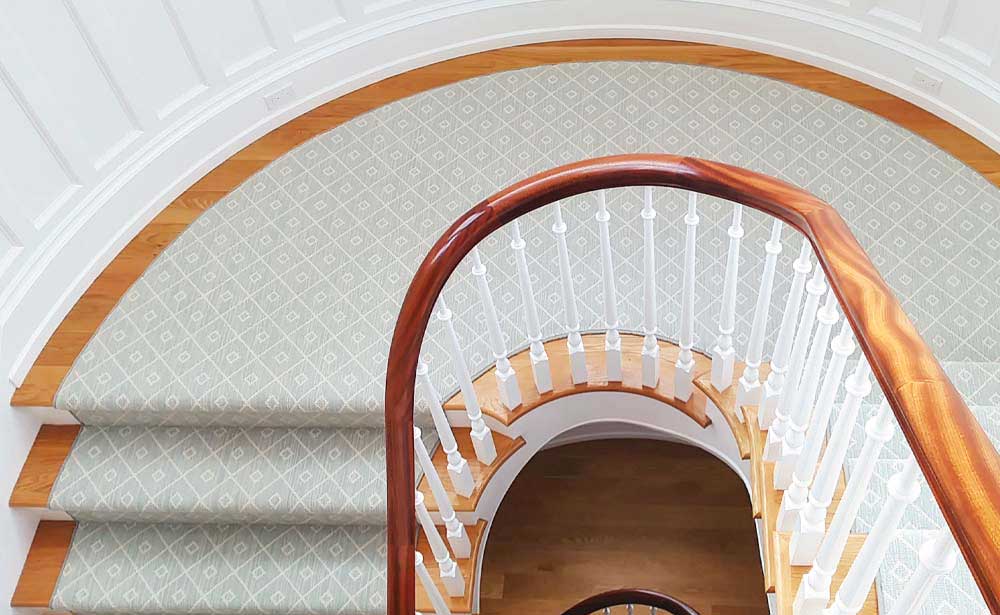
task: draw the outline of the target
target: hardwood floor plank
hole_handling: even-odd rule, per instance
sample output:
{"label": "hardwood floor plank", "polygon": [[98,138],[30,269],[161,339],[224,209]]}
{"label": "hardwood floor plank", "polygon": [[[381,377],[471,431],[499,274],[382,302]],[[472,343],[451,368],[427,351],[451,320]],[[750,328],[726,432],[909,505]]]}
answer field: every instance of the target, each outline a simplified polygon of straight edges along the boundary
{"label": "hardwood floor plank", "polygon": [[70,547],[76,523],[71,521],[41,521],[38,526],[20,577],[11,600],[11,607],[34,608],[44,609],[48,607]]}
{"label": "hardwood floor plank", "polygon": [[48,507],[49,495],[81,429],[81,425],[42,425],[31,448],[10,496],[9,506],[13,508],[21,507],[44,508]]}

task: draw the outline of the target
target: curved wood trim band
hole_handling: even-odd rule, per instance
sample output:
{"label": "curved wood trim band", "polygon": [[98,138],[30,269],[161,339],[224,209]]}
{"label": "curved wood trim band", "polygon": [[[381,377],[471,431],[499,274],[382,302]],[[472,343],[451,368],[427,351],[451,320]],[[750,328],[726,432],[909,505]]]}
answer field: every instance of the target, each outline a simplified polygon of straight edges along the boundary
{"label": "curved wood trim band", "polygon": [[565,611],[562,615],[589,615],[605,608],[624,605],[638,605],[654,607],[673,615],[700,615],[692,607],[677,599],[655,591],[640,589],[620,589],[607,591],[584,599]]}
{"label": "curved wood trim band", "polygon": [[837,297],[993,614],[1000,611],[1000,456],[839,214],[829,205],[810,194],[783,181],[740,168],[694,158],[655,154],[634,154],[593,159],[562,166],[528,178],[483,201],[461,216],[436,242],[411,281],[394,332],[388,362],[386,400],[388,506],[389,614],[413,613],[414,483],[412,427],[415,373],[426,326],[439,293],[455,268],[476,244],[507,223],[535,209],[567,197],[602,189],[646,185],[685,189],[741,203],[777,217],[805,235],[811,243]]}

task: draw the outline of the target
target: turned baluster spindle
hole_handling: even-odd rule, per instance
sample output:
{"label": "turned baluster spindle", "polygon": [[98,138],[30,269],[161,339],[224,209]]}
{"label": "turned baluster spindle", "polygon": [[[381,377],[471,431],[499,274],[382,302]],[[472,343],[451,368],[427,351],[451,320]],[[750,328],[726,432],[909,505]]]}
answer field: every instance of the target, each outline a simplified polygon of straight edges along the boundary
{"label": "turned baluster spindle", "polygon": [[644,191],[644,204],[641,213],[643,224],[643,329],[644,335],[642,351],[642,382],[644,387],[655,388],[659,380],[659,365],[660,355],[657,337],[657,313],[655,253],[654,237],[656,212],[653,207],[653,188],[647,185]]}
{"label": "turned baluster spindle", "polygon": [[481,463],[489,465],[496,457],[496,450],[492,432],[485,423],[474,387],[472,379],[462,351],[461,345],[454,327],[452,312],[447,306],[443,298],[439,296],[437,318],[445,325],[449,342],[449,354],[455,375],[458,381],[471,428],[471,437],[477,458]]}
{"label": "turned baluster spindle", "polygon": [[562,216],[561,204],[557,203],[553,207],[555,219],[551,230],[556,239],[559,257],[559,267],[567,335],[567,347],[570,363],[571,377],[574,384],[586,383],[588,379],[585,351],[580,330],[580,321],[570,263],[566,237],[567,226]]}
{"label": "turned baluster spindle", "polygon": [[832,328],[838,319],[836,308],[836,297],[832,289],[828,291],[825,304],[818,312],[816,318],[818,322],[806,362],[802,374],[801,380],[790,407],[784,437],[778,445],[779,450],[774,473],[775,489],[786,489],[791,485],[793,472],[804,443],[805,434],[811,418]]}
{"label": "turned baluster spindle", "polygon": [[774,220],[769,240],[765,244],[765,260],[757,300],[754,311],[744,370],[739,380],[736,398],[737,415],[740,421],[744,420],[743,414],[737,410],[743,405],[760,405],[761,395],[760,368],[773,289],[773,285],[778,257],[782,250],[780,239],[782,225],[779,220]]}
{"label": "turned baluster spindle", "polygon": [[424,564],[423,556],[419,551],[415,553],[415,569],[416,575],[420,582],[434,609],[435,615],[451,615],[450,609],[445,599],[441,594]]}
{"label": "turned baluster spindle", "polygon": [[758,417],[760,428],[769,429],[774,421],[778,404],[784,392],[789,356],[795,332],[795,326],[801,303],[802,294],[806,283],[806,278],[811,270],[810,255],[811,247],[807,239],[803,239],[799,255],[793,263],[794,274],[785,305],[771,361],[771,371],[763,387]]}
{"label": "turned baluster spindle", "polygon": [[958,551],[953,538],[948,529],[943,529],[936,532],[932,538],[921,545],[918,555],[918,566],[893,604],[887,615],[908,615],[919,611],[934,586],[941,577],[951,572],[957,564]]}
{"label": "turned baluster spindle", "polygon": [[416,515],[430,546],[433,555],[438,565],[439,576],[445,588],[446,593],[450,596],[463,596],[465,591],[465,581],[461,571],[454,560],[439,533],[425,505],[423,494],[418,490],[415,495]]}
{"label": "turned baluster spindle", "polygon": [[532,367],[533,378],[539,393],[545,393],[552,390],[552,380],[548,356],[543,344],[536,303],[526,257],[526,243],[522,237],[519,223],[516,219],[512,224],[512,236],[511,247],[514,253],[516,262],[529,343],[529,355]]}
{"label": "turned baluster spindle", "polygon": [[821,297],[826,290],[826,286],[822,269],[817,267],[806,288],[806,299],[796,333],[788,365],[788,370],[783,392],[778,402],[775,414],[775,419],[769,430],[764,451],[764,458],[769,461],[776,461],[780,458],[781,446],[788,428],[793,405],[799,391],[810,341],[813,336],[813,327],[815,323]]}
{"label": "turned baluster spindle", "polygon": [[599,239],[601,247],[601,260],[605,329],[606,329],[605,344],[607,378],[608,382],[622,382],[621,340],[618,328],[617,296],[611,246],[609,225],[610,215],[607,209],[605,191],[598,191],[598,210],[595,216],[599,229]]}
{"label": "turned baluster spindle", "polygon": [[918,482],[919,469],[912,455],[904,463],[902,469],[891,477],[887,487],[888,495],[872,527],[841,585],[831,608],[826,611],[830,615],[855,615],[861,610],[874,582],[878,570],[886,554],[907,506],[916,500],[920,492],[920,486]]}
{"label": "turned baluster spindle", "polygon": [[[827,511],[830,505],[837,486],[859,410],[864,399],[873,390],[869,378],[871,371],[865,356],[861,356],[853,372],[845,381],[846,394],[810,489],[808,498],[801,512],[790,541],[790,560],[793,565],[809,565],[815,559],[825,533]],[[814,438],[821,441],[825,435],[821,428]]]}
{"label": "turned baluster spindle", "polygon": [[421,429],[414,427],[414,445],[416,458],[426,478],[446,529],[446,536],[455,556],[460,559],[466,559],[470,557],[471,551],[471,543],[465,528],[458,519],[441,479],[432,463],[429,453],[420,437]]}
{"label": "turned baluster spindle", "polygon": [[830,588],[833,576],[843,555],[850,533],[872,477],[879,454],[884,444],[891,438],[893,431],[891,411],[887,403],[883,403],[876,414],[865,424],[866,439],[860,456],[843,494],[827,533],[822,541],[811,569],[800,583],[793,605],[793,615],[820,615],[830,600]]}
{"label": "turned baluster spindle", "polygon": [[687,213],[684,218],[686,228],[680,326],[679,342],[680,350],[675,366],[675,376],[674,395],[677,400],[688,401],[693,391],[693,381],[695,362],[693,353],[694,335],[694,320],[696,249],[697,226],[700,220],[697,214],[697,193],[689,191]]}
{"label": "turned baluster spindle", "polygon": [[474,488],[474,482],[469,465],[460,452],[453,432],[436,390],[430,378],[428,366],[425,362],[419,361],[417,369],[417,377],[423,384],[431,409],[431,413],[442,449],[448,460],[448,472],[451,483],[456,493],[466,497],[470,496]]}
{"label": "turned baluster spindle", "polygon": [[476,284],[486,319],[491,349],[495,360],[495,377],[501,402],[506,408],[511,409],[518,407],[522,401],[517,376],[507,356],[507,351],[498,316],[488,283],[486,268],[482,261],[478,248],[473,248],[472,253],[473,263],[472,274],[476,280]]}
{"label": "turned baluster spindle", "polygon": [[[824,378],[815,409],[808,423],[792,473],[791,485],[783,495],[777,522],[778,530],[787,532],[794,530],[799,516],[807,501],[809,488],[821,450],[833,405],[841,383],[847,360],[854,349],[849,324],[845,319],[837,336],[831,343],[832,356]],[[792,430],[798,430],[797,424],[793,420]]]}
{"label": "turned baluster spindle", "polygon": [[723,290],[722,302],[720,307],[717,342],[712,351],[711,383],[717,391],[724,391],[731,386],[735,362],[735,351],[733,340],[735,329],[736,289],[738,279],[740,246],[744,231],[742,224],[743,205],[735,203],[733,212],[732,223],[727,231],[729,243]]}

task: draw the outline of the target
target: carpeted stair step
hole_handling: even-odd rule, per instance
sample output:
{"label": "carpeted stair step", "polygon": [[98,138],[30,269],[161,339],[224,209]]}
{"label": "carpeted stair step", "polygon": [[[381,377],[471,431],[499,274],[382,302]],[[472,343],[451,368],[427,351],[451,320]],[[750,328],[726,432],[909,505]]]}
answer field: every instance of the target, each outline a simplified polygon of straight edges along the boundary
{"label": "carpeted stair step", "polygon": [[[933,530],[900,530],[895,535],[882,566],[879,570],[876,584],[879,595],[880,612],[888,612],[904,588],[919,563],[919,547],[936,534]],[[987,615],[989,611],[966,564],[959,554],[957,565],[954,570],[938,579],[921,608],[910,612],[909,615]]]}
{"label": "carpeted stair step", "polygon": [[[298,429],[219,427],[209,428],[129,426],[113,427],[84,426],[81,430],[49,496],[48,507],[83,521],[343,525],[384,525],[386,512],[385,437],[383,429],[311,428]],[[437,441],[433,430],[424,430],[424,441],[431,450]]]}
{"label": "carpeted stair step", "polygon": [[83,613],[208,613],[235,612],[266,615],[292,613],[336,613],[340,615],[384,614],[386,601],[386,538],[384,526],[155,524],[86,522],[79,524],[50,605],[51,609]]}

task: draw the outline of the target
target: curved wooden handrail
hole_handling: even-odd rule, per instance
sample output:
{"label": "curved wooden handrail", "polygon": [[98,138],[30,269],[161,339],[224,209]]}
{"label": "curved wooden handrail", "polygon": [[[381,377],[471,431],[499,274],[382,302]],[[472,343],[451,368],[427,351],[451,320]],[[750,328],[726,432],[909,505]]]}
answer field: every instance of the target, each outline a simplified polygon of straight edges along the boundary
{"label": "curved wooden handrail", "polygon": [[692,607],[677,599],[655,591],[640,589],[619,589],[604,592],[585,599],[566,610],[562,615],[589,615],[605,608],[624,605],[638,605],[654,607],[673,615],[700,615]]}
{"label": "curved wooden handrail", "polygon": [[633,154],[592,159],[562,166],[530,177],[490,197],[466,212],[440,237],[418,269],[408,289],[395,328],[387,367],[386,400],[388,511],[388,603],[390,615],[413,614],[415,524],[412,427],[415,373],[424,332],[437,298],[449,276],[475,245],[508,222],[544,205],[582,193],[611,188],[648,185],[685,189],[736,202],[773,215],[807,236],[840,303],[992,613],[1000,614],[1000,456],[839,214],[831,206],[808,193],[783,181],[733,166],[694,158],[656,154]]}

